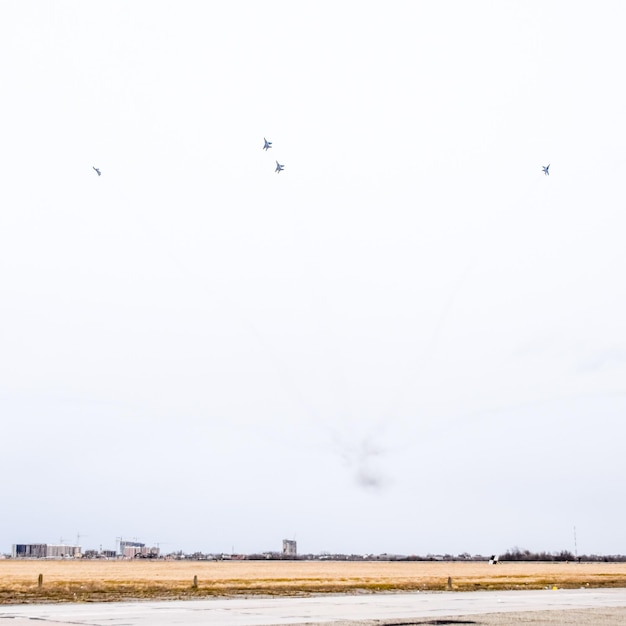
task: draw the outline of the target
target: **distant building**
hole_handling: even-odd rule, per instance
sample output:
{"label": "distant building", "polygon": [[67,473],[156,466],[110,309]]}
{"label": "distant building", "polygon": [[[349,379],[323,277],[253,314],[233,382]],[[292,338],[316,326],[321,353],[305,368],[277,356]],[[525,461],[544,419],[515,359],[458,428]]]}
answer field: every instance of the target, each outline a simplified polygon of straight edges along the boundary
{"label": "distant building", "polygon": [[82,549],[78,546],[74,546],[62,544],[12,544],[12,558],[74,558],[80,556]]}
{"label": "distant building", "polygon": [[79,546],[59,545],[55,545],[47,544],[47,558],[65,558],[69,557],[73,558],[81,555],[81,549]]}
{"label": "distant building", "polygon": [[83,554],[83,558],[88,559],[116,559],[118,553],[114,550],[99,550],[91,549],[89,550],[85,550]]}
{"label": "distant building", "polygon": [[283,542],[283,547],[282,552],[283,556],[293,557],[297,556],[297,544],[295,540],[289,540],[285,539]]}
{"label": "distant building", "polygon": [[145,558],[159,558],[160,554],[160,549],[157,547],[149,547],[145,546],[140,548],[135,552],[134,557]]}
{"label": "distant building", "polygon": [[128,541],[120,540],[118,555],[119,555],[125,558],[135,558],[139,557],[146,558],[158,558],[160,554],[160,551],[158,547],[147,547],[144,543],[133,541]]}
{"label": "distant building", "polygon": [[145,547],[145,544],[140,542],[134,541],[128,541],[119,539],[118,555],[125,557],[130,558],[134,557],[136,553],[140,551],[140,549]]}
{"label": "distant building", "polygon": [[12,544],[12,558],[46,558],[46,544]]}

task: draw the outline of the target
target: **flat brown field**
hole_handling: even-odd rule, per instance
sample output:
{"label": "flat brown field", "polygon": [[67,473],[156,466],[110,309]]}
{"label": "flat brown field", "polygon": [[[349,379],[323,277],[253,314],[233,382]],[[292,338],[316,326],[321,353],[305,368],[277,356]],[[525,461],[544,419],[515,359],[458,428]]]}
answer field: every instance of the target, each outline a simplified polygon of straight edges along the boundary
{"label": "flat brown field", "polygon": [[[171,599],[242,595],[290,595],[328,593],[434,590],[447,590],[450,577],[452,590],[537,589],[555,585],[560,588],[593,587],[626,587],[626,563],[501,563],[495,566],[484,563],[462,562],[353,562],[315,561],[229,561],[217,562],[183,561],[38,561],[0,560],[0,604],[33,602],[86,601],[115,601],[133,599]],[[43,575],[43,585],[38,587],[38,575]],[[192,586],[197,575],[197,587]]]}

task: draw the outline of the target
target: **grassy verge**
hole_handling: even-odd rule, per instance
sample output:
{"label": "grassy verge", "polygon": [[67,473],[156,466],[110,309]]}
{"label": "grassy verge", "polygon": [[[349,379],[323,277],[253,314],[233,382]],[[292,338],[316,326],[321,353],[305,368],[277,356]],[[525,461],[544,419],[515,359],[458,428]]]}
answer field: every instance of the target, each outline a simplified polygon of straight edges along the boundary
{"label": "grassy verge", "polygon": [[[0,563],[0,604],[56,602],[92,602],[157,599],[182,599],[262,595],[267,596],[290,596],[332,593],[369,593],[423,591],[526,590],[550,588],[573,588],[626,587],[626,564],[545,564],[539,563],[490,565],[471,563],[239,563],[210,564],[194,563],[174,564],[165,562],[146,564],[111,562],[91,563],[34,561],[22,563],[13,562]],[[38,585],[38,575],[42,574],[42,586]],[[192,584],[197,575],[197,585]]]}

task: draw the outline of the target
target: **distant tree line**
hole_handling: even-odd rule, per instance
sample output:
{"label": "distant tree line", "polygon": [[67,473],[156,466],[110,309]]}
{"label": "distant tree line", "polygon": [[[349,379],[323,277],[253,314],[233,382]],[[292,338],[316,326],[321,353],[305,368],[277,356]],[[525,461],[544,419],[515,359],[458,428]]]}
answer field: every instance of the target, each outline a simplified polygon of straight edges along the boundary
{"label": "distant tree line", "polygon": [[570,562],[574,561],[583,562],[626,562],[626,555],[598,555],[594,554],[588,555],[574,555],[570,550],[562,550],[558,552],[532,552],[529,550],[516,547],[510,549],[499,557],[499,561],[534,561],[557,562]]}

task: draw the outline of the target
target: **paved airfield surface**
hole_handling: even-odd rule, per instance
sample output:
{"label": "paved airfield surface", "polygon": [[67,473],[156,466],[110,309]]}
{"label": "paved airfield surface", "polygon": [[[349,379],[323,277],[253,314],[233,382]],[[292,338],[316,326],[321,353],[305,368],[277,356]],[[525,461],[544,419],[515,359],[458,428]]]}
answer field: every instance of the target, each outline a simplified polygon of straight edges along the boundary
{"label": "paved airfield surface", "polygon": [[571,590],[375,594],[367,595],[330,595],[300,598],[262,598],[179,601],[0,606],[0,626],[173,626],[177,625],[194,626],[206,625],[233,626],[270,626],[304,624],[366,625],[383,624],[402,626],[417,624],[595,624],[615,625],[626,623],[626,589],[579,589]]}

